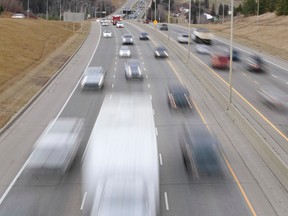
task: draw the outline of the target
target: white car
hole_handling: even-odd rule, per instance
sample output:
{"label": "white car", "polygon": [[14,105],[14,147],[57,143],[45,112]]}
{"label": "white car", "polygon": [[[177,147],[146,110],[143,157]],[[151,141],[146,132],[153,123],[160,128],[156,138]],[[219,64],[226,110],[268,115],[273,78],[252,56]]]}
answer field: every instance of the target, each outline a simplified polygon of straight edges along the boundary
{"label": "white car", "polygon": [[106,75],[104,68],[100,66],[96,67],[88,67],[85,71],[83,77],[81,81],[81,87],[84,88],[96,88],[100,89],[103,87],[104,83],[105,73]]}
{"label": "white car", "polygon": [[122,57],[130,57],[131,56],[131,52],[128,46],[121,46],[120,50],[119,51],[119,56]]}
{"label": "white car", "polygon": [[16,13],[12,15],[11,18],[16,19],[24,19],[25,17],[25,15],[20,13]]}
{"label": "white car", "polygon": [[102,21],[102,26],[108,26],[108,21],[104,21],[103,23]]}
{"label": "white car", "polygon": [[103,37],[108,38],[112,37],[112,32],[110,30],[106,30],[104,31],[103,32]]}
{"label": "white car", "polygon": [[141,62],[137,59],[129,59],[125,64],[125,75],[126,79],[128,79],[137,78],[142,80],[142,77],[143,79],[140,63]]}
{"label": "white car", "polygon": [[182,33],[177,36],[177,41],[180,43],[188,43],[189,41],[189,35],[185,33]]}
{"label": "white car", "polygon": [[124,23],[120,22],[117,22],[116,24],[116,28],[124,28]]}
{"label": "white car", "polygon": [[200,54],[209,55],[211,54],[211,52],[208,46],[206,45],[201,44],[197,44],[196,47],[196,52]]}

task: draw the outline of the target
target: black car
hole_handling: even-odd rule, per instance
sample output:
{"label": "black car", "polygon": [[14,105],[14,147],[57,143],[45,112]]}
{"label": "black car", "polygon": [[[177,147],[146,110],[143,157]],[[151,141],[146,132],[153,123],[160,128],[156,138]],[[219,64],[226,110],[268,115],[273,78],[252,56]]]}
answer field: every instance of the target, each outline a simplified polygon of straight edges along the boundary
{"label": "black car", "polygon": [[160,46],[156,48],[154,54],[155,58],[167,58],[169,56],[166,48],[164,47]]}
{"label": "black car", "polygon": [[149,40],[149,35],[147,34],[149,33],[144,32],[140,33],[139,39],[142,40]]}
{"label": "black car", "polygon": [[[232,52],[232,60],[235,61],[240,61],[240,55],[239,51],[238,51],[235,49],[233,49]],[[230,59],[230,50],[226,50],[228,59]]]}
{"label": "black car", "polygon": [[179,83],[175,84],[174,82],[174,84],[170,84],[168,87],[168,106],[174,110],[183,109],[188,109],[192,110],[193,106],[193,103],[190,97],[190,94],[186,87]]}
{"label": "black car", "polygon": [[192,125],[184,124],[182,130],[179,135],[179,141],[182,152],[183,159],[187,172],[198,179],[200,177],[219,177],[223,174],[222,172],[222,168],[221,164],[220,157],[217,146],[217,140],[213,136],[210,131],[206,124],[202,124]]}
{"label": "black car", "polygon": [[161,24],[160,26],[160,30],[163,31],[168,31],[168,25],[166,24]]}
{"label": "black car", "polygon": [[248,71],[255,72],[264,72],[265,70],[265,64],[263,60],[260,56],[256,55],[252,55],[250,59],[247,59],[247,64],[246,66]]}

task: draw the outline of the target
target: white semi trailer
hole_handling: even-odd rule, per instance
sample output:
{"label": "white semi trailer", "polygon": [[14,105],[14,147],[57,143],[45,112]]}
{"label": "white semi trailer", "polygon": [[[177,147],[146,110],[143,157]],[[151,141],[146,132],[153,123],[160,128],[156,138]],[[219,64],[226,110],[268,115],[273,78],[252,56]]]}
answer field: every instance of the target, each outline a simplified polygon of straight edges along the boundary
{"label": "white semi trailer", "polygon": [[92,131],[85,151],[82,174],[83,184],[83,201],[81,207],[85,216],[100,216],[104,215],[131,216],[155,216],[159,215],[159,169],[156,137],[154,119],[152,105],[149,95],[138,94],[126,95],[116,93],[105,97],[104,101],[95,124]]}

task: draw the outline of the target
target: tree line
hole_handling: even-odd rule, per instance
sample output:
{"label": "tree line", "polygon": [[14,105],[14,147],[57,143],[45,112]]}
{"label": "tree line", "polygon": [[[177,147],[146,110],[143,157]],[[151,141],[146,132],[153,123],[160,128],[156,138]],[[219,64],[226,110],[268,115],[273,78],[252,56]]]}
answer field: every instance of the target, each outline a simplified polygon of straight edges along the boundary
{"label": "tree line", "polygon": [[[49,17],[55,17],[59,16],[60,1],[62,9],[61,7],[62,12],[69,10],[73,12],[81,10],[81,5],[86,4],[88,12],[95,10],[111,12],[117,9],[112,5],[111,0],[42,0],[29,0],[29,10],[31,14],[39,15],[40,14],[45,14],[47,10],[47,2],[48,4]],[[268,12],[273,12],[275,11],[277,15],[288,15],[288,0],[248,0],[244,0],[238,7],[234,8],[234,15],[238,13],[244,14],[246,16],[256,15],[257,13],[262,14]],[[223,15],[227,17],[229,9],[229,5],[225,4],[220,4],[217,13],[214,3],[210,9],[209,4],[209,0],[191,0],[191,19],[195,20],[198,15],[200,6],[200,14],[209,12],[213,16],[219,16]],[[27,13],[28,5],[28,0],[0,0],[0,13],[3,11]],[[157,11],[160,3],[165,10],[169,10],[168,9],[169,0],[157,0],[153,0],[151,6],[149,10],[151,13],[151,18],[155,19],[153,16],[155,8],[155,1],[156,1],[156,9]],[[171,10],[176,9],[176,4],[174,0],[170,0],[170,6]],[[189,1],[181,5],[188,7],[189,2]],[[258,1],[259,1],[259,9],[258,6]]]}
{"label": "tree line", "polygon": [[[40,16],[44,16],[48,10],[49,18],[55,18],[59,17],[60,13],[60,5],[61,7],[61,12],[69,11],[74,12],[79,12],[85,8],[87,13],[93,14],[100,13],[96,11],[100,11],[113,12],[116,8],[112,4],[111,0],[29,0],[29,11],[30,15]],[[28,6],[28,0],[0,0],[0,13],[3,11],[8,11],[14,13],[22,13],[27,14]]]}

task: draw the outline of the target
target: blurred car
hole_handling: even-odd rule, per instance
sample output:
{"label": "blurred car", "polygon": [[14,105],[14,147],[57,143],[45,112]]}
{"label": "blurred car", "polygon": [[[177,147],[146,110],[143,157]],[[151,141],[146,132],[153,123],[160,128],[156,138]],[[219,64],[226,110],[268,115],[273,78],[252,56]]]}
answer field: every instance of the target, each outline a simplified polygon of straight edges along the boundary
{"label": "blurred car", "polygon": [[[240,55],[239,51],[238,51],[235,49],[233,49],[232,52],[232,60],[235,61],[240,61]],[[229,60],[230,58],[230,50],[226,50],[227,56]]]}
{"label": "blurred car", "polygon": [[155,58],[167,58],[168,56],[167,49],[165,47],[159,46],[160,47],[156,47],[154,54]]}
{"label": "blurred car", "polygon": [[106,74],[104,68],[101,66],[97,67],[88,67],[85,71],[83,77],[81,81],[81,87],[84,88],[99,88],[99,89],[103,87],[104,83],[104,79]]}
{"label": "blurred car", "polygon": [[149,35],[147,34],[149,33],[144,32],[140,33],[139,39],[142,40],[149,40]]}
{"label": "blurred car", "polygon": [[106,20],[102,22],[102,26],[108,26],[108,21]]}
{"label": "blurred car", "polygon": [[168,31],[168,25],[166,24],[161,24],[159,28],[161,31]]}
{"label": "blurred car", "polygon": [[180,33],[182,34],[178,34],[177,39],[178,42],[181,43],[188,43],[189,41],[189,35],[185,33]]}
{"label": "blurred car", "polygon": [[129,59],[125,64],[125,75],[126,79],[130,79],[135,78],[142,79],[143,77],[142,78],[142,73],[140,63],[141,62],[137,59]]}
{"label": "blurred car", "polygon": [[229,67],[229,58],[225,55],[218,54],[214,54],[211,59],[211,64],[212,68],[223,69],[228,69]]}
{"label": "blurred car", "polygon": [[190,125],[184,124],[182,130],[179,135],[179,141],[181,148],[184,163],[188,173],[190,173],[196,177],[218,176],[222,174],[222,169],[217,148],[217,142],[215,138],[214,138],[205,124]]}
{"label": "blurred car", "polygon": [[34,146],[35,146],[28,163],[27,168],[36,172],[45,173],[50,173],[52,174],[59,173],[62,175],[66,173],[70,167],[77,153],[81,141],[83,136],[83,132],[82,127],[83,127],[84,119],[74,118],[64,118],[62,117],[55,120],[52,120],[43,133],[37,141]]}
{"label": "blurred car", "polygon": [[116,24],[116,28],[124,28],[124,23],[118,21]]}
{"label": "blurred car", "polygon": [[174,110],[181,109],[192,109],[193,107],[193,103],[190,97],[190,94],[186,87],[185,88],[182,84],[178,83],[177,84],[173,83],[168,86],[168,106]]}
{"label": "blurred car", "polygon": [[252,55],[251,58],[246,60],[246,67],[248,71],[255,72],[264,72],[265,70],[265,64],[263,60],[260,56],[256,55]]}
{"label": "blurred car", "polygon": [[208,46],[203,44],[197,44],[195,50],[196,48],[196,52],[200,54],[209,55],[211,54],[211,52]]}
{"label": "blurred car", "polygon": [[259,96],[262,101],[279,109],[287,109],[288,107],[288,95],[287,91],[285,92],[274,86],[264,86],[260,88],[259,87],[258,92]]}
{"label": "blurred car", "polygon": [[12,15],[11,18],[16,19],[24,19],[25,17],[25,15],[21,13],[16,13]]}
{"label": "blurred car", "polygon": [[131,56],[131,52],[128,46],[121,46],[120,50],[119,51],[119,56],[122,57],[130,57]]}
{"label": "blurred car", "polygon": [[108,38],[112,37],[112,32],[110,30],[106,30],[104,31],[103,32],[103,37]]}
{"label": "blurred car", "polygon": [[144,25],[145,24],[149,24],[150,21],[147,19],[145,20],[143,20]]}
{"label": "blurred car", "polygon": [[133,46],[134,42],[134,37],[130,34],[124,34],[122,37],[122,43],[123,45],[128,44],[132,44]]}

